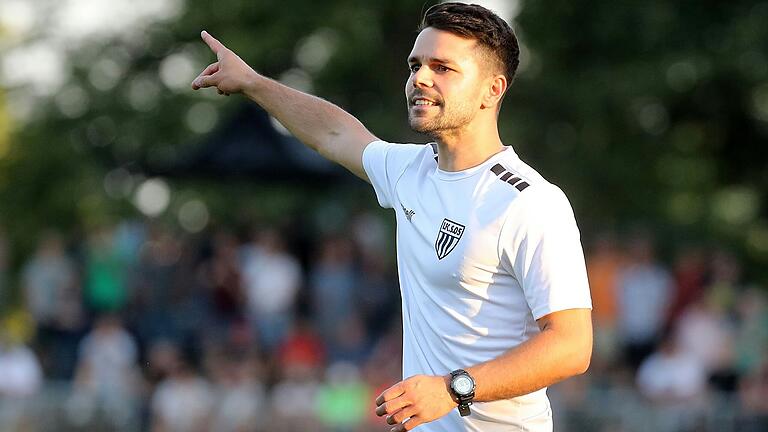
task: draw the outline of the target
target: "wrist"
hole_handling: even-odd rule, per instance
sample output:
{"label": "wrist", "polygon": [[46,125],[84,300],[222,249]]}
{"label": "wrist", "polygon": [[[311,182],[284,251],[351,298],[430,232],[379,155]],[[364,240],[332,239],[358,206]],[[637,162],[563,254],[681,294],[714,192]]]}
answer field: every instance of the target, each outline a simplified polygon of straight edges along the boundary
{"label": "wrist", "polygon": [[262,91],[269,80],[268,78],[251,69],[247,74],[242,86],[242,92],[250,98],[255,100]]}
{"label": "wrist", "polygon": [[458,400],[455,395],[451,387],[451,385],[452,377],[450,373],[445,375],[441,376],[444,382],[445,387],[445,391],[448,396],[453,403],[458,404]]}

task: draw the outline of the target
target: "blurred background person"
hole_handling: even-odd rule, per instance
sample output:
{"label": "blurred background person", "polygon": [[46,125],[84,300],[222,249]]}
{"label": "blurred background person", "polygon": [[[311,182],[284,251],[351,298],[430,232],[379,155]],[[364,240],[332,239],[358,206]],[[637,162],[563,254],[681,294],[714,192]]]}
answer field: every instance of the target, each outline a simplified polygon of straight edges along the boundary
{"label": "blurred background person", "polygon": [[623,344],[624,355],[629,365],[634,369],[652,352],[663,327],[672,290],[672,281],[667,269],[657,261],[653,238],[647,231],[638,231],[629,239],[625,263],[620,272],[618,280],[618,331]]}
{"label": "blurred background person", "polygon": [[309,284],[312,302],[312,312],[316,320],[319,332],[325,340],[335,344],[337,335],[355,310],[354,305],[356,286],[358,282],[356,269],[353,259],[353,245],[348,238],[341,236],[331,236],[322,239],[319,245],[318,255],[309,273]]}
{"label": "blurred background person", "polygon": [[361,379],[359,367],[352,363],[340,362],[331,363],[326,370],[324,382],[318,390],[316,405],[315,409],[317,413],[321,424],[325,426],[329,432],[351,432],[359,430],[368,409],[370,400],[373,396],[366,382]]}
{"label": "blurred background person", "polygon": [[672,335],[666,335],[661,341],[656,351],[642,361],[637,374],[637,385],[642,395],[649,399],[658,410],[660,415],[651,427],[655,431],[692,431],[696,429],[706,398],[707,372],[700,360],[686,351],[682,350]]}
{"label": "blurred background person", "polygon": [[36,354],[23,342],[24,336],[17,319],[13,315],[3,319],[0,328],[0,429],[11,431],[22,431],[27,430],[36,424],[33,419],[35,414],[34,407],[30,403],[34,397],[38,395],[43,385],[43,372]]}
{"label": "blurred background person", "polygon": [[207,375],[211,377],[211,384],[214,403],[212,409],[209,430],[225,432],[252,432],[265,431],[263,418],[267,413],[266,391],[262,377],[264,369],[256,354],[226,347],[216,347],[209,350],[206,361]]}
{"label": "blurred background person", "polygon": [[617,333],[618,309],[618,279],[623,263],[623,255],[612,233],[605,232],[597,235],[591,247],[587,249],[585,258],[593,306],[594,355],[592,361],[592,366],[602,370],[611,365],[618,354],[620,347]]}
{"label": "blurred background person", "polygon": [[129,297],[127,275],[129,271],[129,258],[122,254],[115,236],[115,227],[108,225],[103,225],[94,228],[88,232],[85,253],[84,298],[91,313],[96,314],[115,312],[120,310],[127,304]]}
{"label": "blurred background person", "polygon": [[22,272],[22,284],[25,304],[36,324],[38,341],[40,341],[43,364],[48,376],[55,379],[72,379],[76,364],[78,340],[82,337],[86,324],[86,318],[82,298],[79,270],[75,262],[67,252],[61,235],[57,232],[48,230],[41,234],[34,254],[24,265]]}
{"label": "blurred background person", "polygon": [[71,420],[75,425],[83,425],[98,421],[113,430],[126,430],[136,425],[130,424],[135,421],[138,408],[137,399],[142,379],[138,366],[138,347],[134,338],[124,327],[119,316],[112,314],[105,314],[96,318],[92,330],[81,340],[74,384],[74,391],[68,407]]}
{"label": "blurred background person", "polygon": [[209,381],[199,374],[186,356],[174,345],[170,345],[168,354],[169,360],[167,375],[157,386],[151,397],[150,407],[151,419],[151,431],[156,432],[204,432],[210,430],[213,410],[215,402],[213,390]]}
{"label": "blurred background person", "polygon": [[298,292],[303,283],[303,274],[298,260],[288,252],[280,232],[273,228],[265,228],[253,234],[251,241],[240,247],[240,264],[242,271],[244,288],[246,295],[248,320],[251,322],[260,342],[266,350],[271,351],[284,339],[294,318],[294,310]]}
{"label": "blurred background person", "polygon": [[79,296],[78,276],[73,261],[66,255],[63,241],[58,233],[51,231],[42,234],[34,254],[24,266],[23,273],[23,284],[26,303],[27,308],[43,332],[57,322],[61,307],[68,297]]}

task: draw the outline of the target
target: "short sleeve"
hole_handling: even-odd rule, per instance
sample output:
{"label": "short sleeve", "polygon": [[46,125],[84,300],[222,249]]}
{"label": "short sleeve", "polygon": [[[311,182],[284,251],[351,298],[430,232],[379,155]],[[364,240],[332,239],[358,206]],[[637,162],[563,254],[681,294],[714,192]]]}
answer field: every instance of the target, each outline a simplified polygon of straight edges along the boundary
{"label": "short sleeve", "polygon": [[398,179],[405,171],[409,164],[415,160],[423,149],[425,145],[411,144],[395,144],[382,141],[374,141],[366,146],[363,153],[363,167],[375,191],[380,206],[384,208],[393,208],[394,196],[394,189]]}
{"label": "short sleeve", "polygon": [[571,206],[564,193],[553,184],[541,184],[526,189],[511,205],[501,233],[499,247],[503,265],[512,272],[522,287],[527,302],[534,318],[538,319],[553,312],[569,309],[592,308],[583,250],[580,240],[580,235]]}

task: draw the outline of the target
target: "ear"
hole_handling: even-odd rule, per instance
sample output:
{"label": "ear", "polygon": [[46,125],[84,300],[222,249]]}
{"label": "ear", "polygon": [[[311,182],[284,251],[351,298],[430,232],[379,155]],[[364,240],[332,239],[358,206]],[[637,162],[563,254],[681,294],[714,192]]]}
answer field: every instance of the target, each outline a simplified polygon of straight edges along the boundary
{"label": "ear", "polygon": [[508,87],[508,83],[506,77],[500,74],[492,77],[487,81],[486,91],[483,97],[481,108],[485,109],[492,108],[498,108],[499,105]]}

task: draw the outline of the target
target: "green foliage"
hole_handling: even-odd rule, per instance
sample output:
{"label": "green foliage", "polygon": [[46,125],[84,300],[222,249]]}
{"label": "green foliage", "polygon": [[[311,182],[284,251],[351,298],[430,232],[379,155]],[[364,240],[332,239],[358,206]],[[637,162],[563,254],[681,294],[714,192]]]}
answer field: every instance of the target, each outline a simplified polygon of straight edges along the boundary
{"label": "green foliage", "polygon": [[[520,155],[569,193],[581,224],[589,232],[637,221],[648,222],[667,234],[684,232],[733,244],[758,264],[768,259],[767,178],[763,153],[768,133],[768,4],[749,1],[610,2],[552,0],[526,2],[514,25],[525,46],[522,70],[505,101],[501,117],[502,136]],[[104,192],[104,175],[118,167],[134,169],[139,161],[161,161],[187,150],[204,136],[188,127],[191,106],[213,107],[220,121],[246,101],[240,97],[224,98],[183,88],[168,88],[159,78],[164,59],[183,52],[201,68],[214,60],[197,35],[205,28],[261,72],[276,77],[299,66],[296,52],[309,37],[320,32],[335,44],[327,65],[306,72],[315,92],[356,114],[375,134],[393,141],[422,141],[407,128],[402,88],[408,73],[405,64],[422,11],[432,2],[358,2],[347,0],[319,3],[307,0],[243,2],[239,0],[219,0],[215,2],[189,1],[179,20],[149,27],[140,43],[120,40],[93,40],[72,53],[73,72],[69,82],[85,90],[90,102],[85,112],[70,119],[52,104],[40,118],[14,133],[6,156],[0,158],[0,222],[26,250],[40,227],[98,224],[134,212],[127,198],[113,198]],[[104,91],[93,84],[93,67],[105,59],[116,59],[125,64],[125,72],[116,86]],[[174,189],[216,190],[230,186],[214,182],[174,181]],[[213,194],[216,208],[233,209],[246,199],[239,194]],[[3,115],[0,109],[0,150],[3,145]]]}

